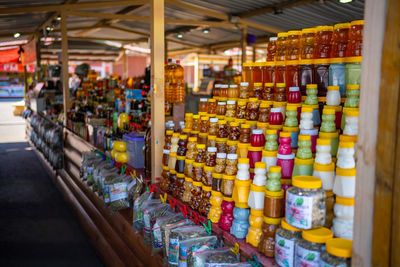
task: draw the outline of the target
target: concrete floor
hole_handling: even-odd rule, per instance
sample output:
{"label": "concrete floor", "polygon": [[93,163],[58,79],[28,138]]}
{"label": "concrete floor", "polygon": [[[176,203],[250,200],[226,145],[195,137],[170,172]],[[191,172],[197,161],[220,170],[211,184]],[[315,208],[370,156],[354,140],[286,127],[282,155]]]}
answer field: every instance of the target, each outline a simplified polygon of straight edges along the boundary
{"label": "concrete floor", "polygon": [[103,266],[94,249],[90,244],[85,234],[80,227],[70,208],[65,202],[29,145],[24,139],[25,124],[23,118],[12,116],[11,102],[0,101],[0,266],[99,266]]}

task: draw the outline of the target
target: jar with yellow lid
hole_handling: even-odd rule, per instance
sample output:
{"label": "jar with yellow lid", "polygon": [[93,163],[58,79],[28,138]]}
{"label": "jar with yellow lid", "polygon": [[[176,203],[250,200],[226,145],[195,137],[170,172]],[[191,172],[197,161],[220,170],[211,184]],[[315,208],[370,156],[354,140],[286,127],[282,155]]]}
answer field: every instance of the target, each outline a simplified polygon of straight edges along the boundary
{"label": "jar with yellow lid", "polygon": [[188,140],[186,156],[186,159],[194,160],[196,158],[197,152],[196,146],[197,142],[197,137],[189,137]]}
{"label": "jar with yellow lid", "polygon": [[263,211],[264,209],[264,216],[274,218],[280,218],[284,216],[284,190],[282,189],[278,191],[271,191],[266,189],[265,191],[264,206]]}
{"label": "jar with yellow lid", "polygon": [[227,103],[226,107],[226,111],[225,116],[228,117],[234,118],[236,115],[236,101],[234,100],[228,100]]}
{"label": "jar with yellow lid", "polygon": [[239,119],[245,119],[246,117],[246,111],[247,99],[239,99],[237,103],[236,112],[236,118]]}
{"label": "jar with yellow lid", "polygon": [[171,144],[170,153],[176,153],[178,149],[179,146],[178,145],[180,134],[178,133],[173,133],[172,136],[171,140]]}
{"label": "jar with yellow lid", "polygon": [[216,135],[208,135],[207,142],[207,147],[216,147]]}
{"label": "jar with yellow lid", "polygon": [[187,128],[191,130],[193,125],[193,113],[185,113],[185,128]]}
{"label": "jar with yellow lid", "polygon": [[249,219],[250,211],[249,206],[245,203],[235,203],[235,207],[233,211],[234,221],[233,219],[231,230],[230,228],[230,233],[237,238],[241,239],[246,237],[249,227]]}
{"label": "jar with yellow lid", "polygon": [[214,172],[212,175],[212,190],[217,192],[221,192],[222,180],[222,175],[223,174],[219,173]]}
{"label": "jar with yellow lid", "polygon": [[210,202],[211,192],[211,186],[202,185],[202,193],[201,197],[202,199],[198,210],[202,215],[207,216],[211,206]]}
{"label": "jar with yellow lid", "polygon": [[258,246],[258,251],[268,257],[273,258],[275,254],[275,240],[276,232],[278,229],[282,218],[275,218],[265,217],[264,215],[264,221],[262,225],[262,233],[261,240]]}
{"label": "jar with yellow lid", "polygon": [[168,189],[169,183],[169,170],[168,166],[163,166],[163,170],[161,176],[160,187],[165,193]]}
{"label": "jar with yellow lid", "polygon": [[263,87],[263,83],[261,82],[256,82],[255,84],[254,82],[253,89],[254,97],[260,99],[258,100],[262,100]]}
{"label": "jar with yellow lid", "polygon": [[238,146],[239,141],[235,141],[229,140],[227,142],[227,154],[237,154]]}
{"label": "jar with yellow lid", "polygon": [[299,148],[296,155],[294,162],[294,166],[292,176],[305,175],[312,175],[313,171],[313,166],[314,160],[312,156],[311,147],[311,137],[307,135],[299,135],[299,139],[298,144]]}
{"label": "jar with yellow lid", "polygon": [[197,182],[201,182],[202,181],[203,171],[203,170],[205,163],[194,162],[193,165],[193,180]]}
{"label": "jar with yellow lid", "polygon": [[234,198],[235,203],[240,203],[245,204],[247,205],[249,197],[251,184],[252,181],[250,179],[246,180],[243,180],[235,179],[234,188],[232,196],[233,200]]}
{"label": "jar with yellow lid", "polygon": [[293,227],[287,223],[285,219],[281,219],[281,227],[276,231],[275,240],[276,243],[275,248],[275,260],[278,265],[282,267],[294,267],[295,249],[296,244],[301,238],[301,229]]}
{"label": "jar with yellow lid", "polygon": [[171,170],[175,170],[176,166],[177,156],[176,152],[174,153],[170,153],[169,158],[168,164],[168,168]]}
{"label": "jar with yellow lid", "polygon": [[352,241],[347,239],[341,238],[332,238],[326,242],[326,251],[321,253],[320,260],[320,266],[345,267],[351,267],[352,247]]}
{"label": "jar with yellow lid", "polygon": [[274,97],[274,83],[272,82],[268,82],[270,83],[265,83],[264,86],[262,96],[263,96],[263,100],[269,101],[273,101]]}
{"label": "jar with yellow lid", "polygon": [[326,243],[329,240],[333,238],[333,232],[327,228],[323,227],[305,231],[302,232],[302,238],[304,239],[298,241],[296,247],[295,266],[319,266],[321,254],[325,251]]}
{"label": "jar with yellow lid", "polygon": [[198,138],[199,134],[199,131],[194,131],[193,129],[190,133],[190,137],[194,137]]}
{"label": "jar with yellow lid", "polygon": [[229,231],[232,225],[232,222],[234,218],[233,215],[233,210],[235,206],[235,204],[232,198],[230,197],[223,197],[223,201],[221,205],[222,213],[219,221],[218,224],[219,227],[226,231]]}
{"label": "jar with yellow lid", "polygon": [[240,139],[240,130],[239,123],[234,121],[230,123],[229,130],[229,140],[234,141],[236,141]]}
{"label": "jar with yellow lid", "polygon": [[216,113],[217,104],[215,99],[208,99],[207,111],[208,115],[215,115]]}
{"label": "jar with yellow lid", "polygon": [[333,224],[332,231],[334,232],[335,236],[352,240],[353,238],[354,216],[354,212],[355,198],[346,198],[338,196],[337,195],[333,210],[335,217],[333,220]]}
{"label": "jar with yellow lid", "polygon": [[227,142],[228,138],[218,138],[217,136],[216,140],[216,144],[217,152],[220,153],[226,153],[227,151]]}
{"label": "jar with yellow lid", "polygon": [[[354,57],[347,57],[346,59],[345,76],[345,84],[360,84],[361,78],[361,68],[362,56],[356,56]],[[347,90],[346,92],[346,97],[347,95]]]}
{"label": "jar with yellow lid", "polygon": [[191,194],[191,199],[189,204],[192,209],[197,211],[201,203],[202,199],[201,194],[202,196],[202,183],[200,182],[193,181],[192,185]]}
{"label": "jar with yellow lid", "polygon": [[184,190],[181,201],[182,200],[185,203],[189,203],[191,198],[191,192],[193,180],[189,177],[185,177],[184,188]]}
{"label": "jar with yellow lid", "polygon": [[215,172],[221,174],[225,172],[226,160],[226,153],[217,153],[216,164],[215,168]]}
{"label": "jar with yellow lid", "polygon": [[174,197],[180,200],[182,199],[184,191],[185,175],[182,173],[177,173],[177,176],[175,188],[174,192],[172,194]]}
{"label": "jar with yellow lid", "polygon": [[258,98],[249,98],[249,100],[246,107],[246,120],[255,121],[259,120],[258,119],[259,102]]}
{"label": "jar with yellow lid", "polygon": [[261,240],[262,231],[263,215],[263,210],[259,210],[251,209],[250,211],[249,222],[250,226],[246,237],[246,242],[250,244],[255,247],[257,247]]}
{"label": "jar with yellow lid", "polygon": [[246,143],[240,142],[238,144],[238,153],[237,153],[239,158],[247,158],[248,152],[248,148],[250,145],[250,143]]}
{"label": "jar with yellow lid", "polygon": [[210,204],[211,206],[208,213],[207,218],[213,223],[218,223],[222,213],[221,205],[223,200],[223,196],[221,192],[216,191],[212,190],[211,193]]}
{"label": "jar with yellow lid", "polygon": [[232,197],[234,187],[234,183],[235,177],[234,175],[228,175],[224,174],[222,177],[221,191],[225,197]]}
{"label": "jar with yellow lid", "polygon": [[336,174],[334,183],[333,188],[334,193],[338,196],[349,198],[354,198],[355,196],[356,171],[356,168],[345,169],[338,167],[336,169]]}
{"label": "jar with yellow lid", "polygon": [[200,115],[193,115],[193,119],[192,130],[195,131],[200,131]]}
{"label": "jar with yellow lid", "polygon": [[293,176],[292,183],[293,187],[289,188],[286,193],[286,213],[285,211],[286,221],[293,226],[302,229],[313,229],[325,225],[325,216],[326,212],[325,201],[326,197],[325,192],[322,188],[322,184],[321,179],[311,176]]}
{"label": "jar with yellow lid", "polygon": [[207,186],[211,186],[212,184],[213,174],[215,167],[208,166],[204,166],[203,171],[202,177],[202,181],[203,185]]}

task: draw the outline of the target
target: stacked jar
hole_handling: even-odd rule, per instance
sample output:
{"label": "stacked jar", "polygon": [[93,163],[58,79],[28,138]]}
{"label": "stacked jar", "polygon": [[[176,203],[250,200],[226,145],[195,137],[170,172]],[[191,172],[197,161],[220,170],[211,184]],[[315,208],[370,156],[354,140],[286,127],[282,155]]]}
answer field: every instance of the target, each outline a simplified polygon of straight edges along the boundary
{"label": "stacked jar", "polygon": [[267,172],[271,166],[275,166],[277,161],[278,146],[277,135],[277,130],[269,129],[266,132],[266,140],[264,148],[262,152],[262,161],[266,163],[267,165]]}
{"label": "stacked jar", "polygon": [[281,166],[281,174],[283,179],[291,179],[292,177],[293,170],[294,166],[294,160],[295,156],[292,152],[291,143],[291,134],[287,132],[280,132],[279,143],[277,158],[277,166]]}
{"label": "stacked jar", "polygon": [[298,144],[299,147],[297,151],[296,157],[294,161],[293,176],[304,175],[310,176],[313,172],[313,163],[314,161],[313,156],[311,150],[311,137],[307,135],[299,135]]}

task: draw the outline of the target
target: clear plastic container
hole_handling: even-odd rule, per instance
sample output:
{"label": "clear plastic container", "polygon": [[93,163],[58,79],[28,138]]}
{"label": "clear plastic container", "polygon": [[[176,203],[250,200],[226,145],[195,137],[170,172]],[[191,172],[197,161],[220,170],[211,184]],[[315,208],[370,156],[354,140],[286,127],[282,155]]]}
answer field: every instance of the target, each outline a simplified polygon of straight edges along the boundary
{"label": "clear plastic container", "polygon": [[144,162],[143,149],[145,145],[145,141],[143,135],[142,135],[135,133],[129,133],[131,134],[126,134],[123,136],[123,140],[126,144],[126,150],[129,159],[127,163],[132,167],[136,169],[140,168],[144,168]]}
{"label": "clear plastic container", "polygon": [[285,219],[281,219],[281,227],[276,231],[275,240],[276,238],[275,251],[275,260],[278,265],[282,267],[294,267],[295,250],[296,242],[301,239],[301,230],[297,228],[293,227],[287,223]]}
{"label": "clear plastic container", "polygon": [[320,266],[345,267],[351,267],[352,245],[352,241],[347,239],[339,238],[334,238],[326,241],[326,251],[321,254],[320,259]]}

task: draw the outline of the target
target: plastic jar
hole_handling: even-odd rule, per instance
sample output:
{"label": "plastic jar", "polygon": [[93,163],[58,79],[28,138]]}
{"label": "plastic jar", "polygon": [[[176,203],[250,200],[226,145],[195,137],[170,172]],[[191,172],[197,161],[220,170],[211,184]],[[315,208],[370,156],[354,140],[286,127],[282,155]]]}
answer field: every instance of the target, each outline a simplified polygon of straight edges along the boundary
{"label": "plastic jar", "polygon": [[242,99],[248,99],[249,95],[248,89],[249,83],[247,82],[242,82],[240,83],[239,92],[239,97]]}
{"label": "plastic jar", "polygon": [[265,143],[265,138],[262,130],[258,129],[254,129],[256,130],[252,130],[252,134],[250,140],[251,145],[255,147],[263,147]]}
{"label": "plastic jar", "polygon": [[227,151],[227,138],[216,138],[216,144],[217,152],[220,153],[226,153]]}
{"label": "plastic jar", "polygon": [[209,131],[209,117],[205,116],[203,116],[202,118],[201,116],[200,129],[200,133],[208,133]]}
{"label": "plastic jar", "polygon": [[182,198],[182,201],[186,203],[189,203],[191,198],[191,194],[192,184],[193,180],[191,178],[187,177],[185,177],[184,190]]}
{"label": "plastic jar", "polygon": [[196,147],[197,152],[195,160],[195,162],[200,163],[204,163],[205,161],[205,155],[206,145],[204,144],[197,144]]}
{"label": "plastic jar", "polygon": [[252,131],[254,130],[257,129],[257,123],[259,122],[255,121],[252,121],[246,120],[246,124],[250,125],[251,132]]}
{"label": "plastic jar", "polygon": [[201,196],[202,192],[202,183],[200,182],[193,181],[192,186],[191,193],[192,197],[191,195],[190,207],[194,210],[198,210],[202,200]]}
{"label": "plastic jar", "polygon": [[276,232],[275,239],[276,243],[275,248],[275,260],[278,265],[282,267],[294,267],[295,249],[296,244],[301,238],[301,230],[292,226],[287,223],[285,219],[282,219],[281,223],[281,227]]}
{"label": "plastic jar", "polygon": [[265,83],[264,86],[263,92],[262,97],[263,95],[263,100],[269,101],[273,101],[274,95],[274,83]]}
{"label": "plastic jar", "polygon": [[236,118],[239,119],[245,119],[246,117],[246,108],[247,100],[243,99],[239,99],[237,104],[236,111]]}
{"label": "plastic jar", "polygon": [[275,191],[271,191],[266,189],[265,191],[264,208],[264,216],[274,218],[280,218],[284,216],[284,190]]}
{"label": "plastic jar", "polygon": [[323,227],[321,227],[316,229],[304,231],[302,233],[302,238],[304,239],[298,241],[296,247],[295,266],[319,266],[320,259],[321,253],[325,251],[325,243],[330,239],[332,239],[333,235],[332,231]]}
{"label": "plastic jar", "polygon": [[163,154],[162,163],[165,167],[166,166],[168,165],[170,150],[166,149],[163,149]]}
{"label": "plastic jar", "polygon": [[176,164],[175,169],[177,172],[178,173],[184,173],[185,161],[186,157],[184,156],[177,156],[176,159]]}
{"label": "plastic jar", "polygon": [[311,176],[295,176],[292,180],[293,187],[289,188],[286,193],[286,211],[285,213],[287,222],[293,226],[302,229],[313,229],[324,225],[325,221],[325,211],[326,213],[325,204],[325,191],[321,188],[322,184],[321,179]]}
{"label": "plastic jar", "polygon": [[162,177],[160,184],[161,191],[162,190],[166,192],[168,190],[169,180],[169,170],[168,166],[163,166],[163,170],[161,174],[161,179]]}
{"label": "plastic jar", "polygon": [[327,133],[320,131],[319,134],[319,139],[325,139],[330,140],[330,150],[331,156],[335,157],[337,154],[339,142],[339,133],[340,132],[336,131],[332,133]]}
{"label": "plastic jar", "polygon": [[177,154],[175,153],[170,153],[168,164],[168,168],[171,170],[175,170],[177,158]]}
{"label": "plastic jar", "polygon": [[262,162],[265,162],[267,166],[267,169],[268,171],[271,166],[276,166],[277,160],[277,151],[273,151],[263,150],[262,153]]}
{"label": "plastic jar", "polygon": [[204,167],[202,177],[202,181],[203,185],[207,186],[211,186],[212,185],[212,181],[213,177],[212,175],[214,171],[215,167],[205,166]]}
{"label": "plastic jar", "polygon": [[199,112],[208,112],[208,99],[206,98],[200,98],[199,105]]}
{"label": "plastic jar", "polygon": [[333,224],[332,231],[334,232],[335,236],[352,240],[353,238],[354,216],[354,212],[355,198],[345,198],[338,196],[336,198],[336,202],[334,206],[334,213],[335,217],[333,220]]}
{"label": "plastic jar", "polygon": [[273,218],[265,217],[264,215],[264,222],[262,226],[262,230],[263,234],[261,238],[261,240],[258,247],[258,251],[266,256],[271,258],[274,257],[275,251],[275,239],[276,231],[278,230],[281,220],[281,218]]}
{"label": "plastic jar", "polygon": [[193,115],[193,121],[192,130],[195,131],[199,131],[200,129],[200,115]]}
{"label": "plastic jar", "polygon": [[257,121],[258,119],[259,102],[257,98],[250,98],[248,104],[247,102],[246,111],[246,120]]}
{"label": "plastic jar", "polygon": [[333,162],[330,163],[325,165],[320,164],[315,162],[313,168],[313,176],[321,179],[322,183],[322,188],[325,190],[332,190],[333,188],[334,181],[335,175],[335,166]]}
{"label": "plastic jar", "polygon": [[241,239],[245,238],[248,232],[249,224],[249,219],[250,211],[248,205],[244,203],[235,203],[235,207],[233,211],[234,221],[233,219],[232,225],[230,229],[230,234],[239,239]]}
{"label": "plastic jar", "polygon": [[269,124],[266,122],[257,122],[257,129],[258,129],[262,130],[264,137],[265,135]]}
{"label": "plastic jar", "polygon": [[242,124],[241,126],[240,139],[240,143],[250,143],[251,132],[250,125],[246,124]]}
{"label": "plastic jar", "polygon": [[219,173],[214,172],[212,175],[212,190],[214,191],[221,192],[222,179],[222,175],[223,174]]}
{"label": "plastic jar", "polygon": [[250,145],[250,143],[245,143],[239,142],[238,145],[238,157],[241,158],[247,158],[248,154],[248,148]]}
{"label": "plastic jar", "polygon": [[256,162],[260,162],[262,159],[262,153],[263,147],[259,147],[249,146],[248,149],[248,154],[247,156],[249,159],[250,168],[254,168]]}
{"label": "plastic jar", "polygon": [[197,152],[196,146],[197,142],[197,137],[189,137],[188,142],[187,149],[188,149],[186,153],[186,158],[189,159],[194,160],[196,158]]}
{"label": "plastic jar", "polygon": [[207,141],[208,133],[199,133],[198,140],[198,144],[202,144],[206,145],[207,143]]}
{"label": "plastic jar", "polygon": [[334,212],[333,211],[335,202],[335,198],[332,190],[326,190],[326,200],[325,204],[326,208],[326,216],[325,223],[324,227],[331,229],[334,216]]}
{"label": "plastic jar", "polygon": [[326,98],[326,104],[330,106],[336,106],[340,105],[341,101],[340,91],[339,90],[339,86],[328,86],[328,90]]}
{"label": "plastic jar", "polygon": [[216,113],[217,104],[215,99],[208,99],[207,112],[209,115],[213,114],[217,114]]}
{"label": "plastic jar", "polygon": [[254,83],[253,89],[254,95],[254,97],[260,99],[258,100],[262,100],[263,86],[261,85],[264,85],[260,82],[261,83]]}
{"label": "plastic jar", "polygon": [[343,132],[343,134],[351,136],[355,136],[358,135],[358,123],[359,111],[349,111],[347,112],[346,113],[345,122],[345,126]]}
{"label": "plastic jar", "polygon": [[267,181],[266,174],[267,171],[265,162],[256,162],[255,165],[253,183],[254,184],[258,186],[265,186]]}
{"label": "plastic jar", "polygon": [[210,202],[211,192],[211,186],[207,186],[203,185],[202,188],[202,193],[201,198],[202,198],[198,211],[203,215],[207,216],[211,206]]}
{"label": "plastic jar", "polygon": [[169,171],[169,180],[168,189],[168,193],[172,194],[176,189],[175,187],[176,185],[177,175],[175,170],[173,169]]}
{"label": "plastic jar", "polygon": [[228,131],[227,122],[224,120],[219,120],[218,123],[218,125],[217,138],[227,138],[228,136]]}
{"label": "plastic jar", "polygon": [[210,204],[211,206],[209,211],[207,217],[212,223],[218,223],[222,213],[221,205],[223,200],[223,196],[220,192],[212,190],[211,193]]}
{"label": "plastic jar", "polygon": [[239,158],[238,161],[238,169],[236,177],[239,180],[247,180],[250,178],[249,173],[249,159],[247,158]]}
{"label": "plastic jar", "polygon": [[206,166],[214,167],[216,165],[216,161],[217,149],[216,147],[209,147],[207,148],[206,159]]}
{"label": "plastic jar", "polygon": [[219,96],[222,98],[227,98],[228,96],[228,89],[229,85],[227,84],[221,84],[220,87],[220,91]]}
{"label": "plastic jar", "polygon": [[216,118],[210,118],[209,121],[209,135],[217,135],[218,129],[218,119]]}
{"label": "plastic jar", "polygon": [[246,180],[242,180],[236,179],[235,181],[234,190],[232,196],[236,204],[237,203],[248,204],[249,195],[250,193],[251,181],[250,179]]}
{"label": "plastic jar", "polygon": [[239,140],[240,136],[240,131],[239,124],[236,122],[231,122],[229,128],[229,140],[234,141]]}
{"label": "plastic jar", "polygon": [[226,111],[225,115],[226,117],[230,117],[234,118],[236,115],[236,101],[232,100],[228,100],[227,103],[226,107]]}
{"label": "plastic jar", "polygon": [[301,175],[311,176],[313,173],[313,167],[314,159],[312,158],[307,159],[303,159],[296,157],[294,160],[294,166],[292,174],[292,176],[296,176]]}
{"label": "plastic jar", "polygon": [[186,158],[185,162],[184,173],[186,177],[193,178],[193,166],[194,160],[190,159],[188,159]]}
{"label": "plastic jar", "polygon": [[283,121],[282,109],[280,108],[271,108],[270,111],[268,119],[270,125],[282,125]]}
{"label": "plastic jar", "polygon": [[185,113],[185,128],[192,129],[193,123],[193,113]]}
{"label": "plastic jar", "polygon": [[216,113],[217,115],[221,115],[224,116],[226,112],[226,102],[222,101],[219,101],[217,105]]}
{"label": "plastic jar", "polygon": [[227,156],[225,172],[226,175],[235,175],[237,174],[237,170],[238,158],[237,154],[227,154]]}
{"label": "plastic jar", "polygon": [[221,190],[222,194],[226,197],[232,197],[234,187],[234,183],[235,177],[234,175],[228,175],[224,174],[222,177],[222,181]]}
{"label": "plastic jar", "polygon": [[201,182],[202,181],[203,171],[204,163],[193,162],[193,181],[197,182]]}
{"label": "plastic jar", "polygon": [[227,143],[227,154],[237,154],[237,151],[238,141],[234,141],[228,140]]}
{"label": "plastic jar", "polygon": [[249,218],[249,222],[250,226],[248,230],[248,233],[246,237],[246,242],[250,244],[255,247],[259,246],[258,245],[261,240],[262,230],[263,216],[263,212],[264,211],[260,210],[251,209]]}
{"label": "plastic jar", "polygon": [[207,147],[216,147],[216,135],[208,135],[207,142]]}
{"label": "plastic jar", "polygon": [[228,98],[230,99],[234,99],[239,98],[240,94],[240,91],[237,85],[235,84],[231,84],[230,86],[229,84],[228,93]]}
{"label": "plastic jar", "polygon": [[226,153],[217,153],[217,157],[216,161],[215,172],[221,174],[225,172],[226,160]]}
{"label": "plastic jar", "polygon": [[334,193],[338,196],[343,197],[350,198],[354,198],[355,196],[356,171],[356,169],[355,168],[347,169],[343,169],[337,166],[336,171],[336,175],[333,188]]}
{"label": "plastic jar", "polygon": [[172,193],[172,195],[176,198],[180,200],[182,199],[184,190],[185,176],[183,173],[177,173],[177,177],[176,182],[175,189]]}
{"label": "plastic jar", "polygon": [[248,202],[249,207],[252,209],[260,210],[264,209],[264,198],[265,186],[258,186],[253,183],[250,187],[250,192]]}
{"label": "plastic jar", "polygon": [[326,251],[321,253],[320,260],[320,266],[345,267],[351,267],[352,247],[352,241],[347,239],[341,238],[334,238],[326,241]]}
{"label": "plastic jar", "polygon": [[218,224],[219,227],[226,231],[229,231],[232,225],[232,221],[234,220],[233,214],[233,210],[235,206],[235,203],[234,203],[232,198],[228,197],[223,197],[223,201],[221,205],[222,213],[219,221]]}
{"label": "plastic jar", "polygon": [[263,101],[260,103],[259,112],[259,117],[258,121],[261,122],[266,122],[270,121],[268,119],[271,108],[272,102],[270,101]]}

